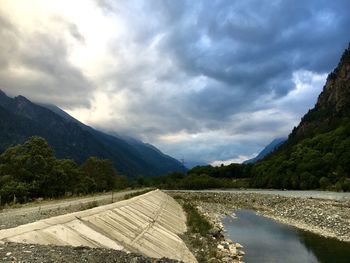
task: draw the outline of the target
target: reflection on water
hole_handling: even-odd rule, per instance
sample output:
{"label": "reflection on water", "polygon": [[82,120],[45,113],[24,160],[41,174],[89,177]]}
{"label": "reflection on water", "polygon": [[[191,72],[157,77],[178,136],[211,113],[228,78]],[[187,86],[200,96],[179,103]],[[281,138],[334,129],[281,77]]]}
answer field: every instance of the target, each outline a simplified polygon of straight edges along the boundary
{"label": "reflection on water", "polygon": [[252,210],[238,210],[236,213],[237,218],[226,217],[223,221],[228,237],[233,240],[242,244],[246,253],[243,260],[247,263],[272,263],[276,262],[293,263],[328,263],[332,262],[343,263],[350,263],[350,243],[342,242],[332,239],[324,238],[314,234],[294,228],[290,226],[279,223],[271,219],[256,215]]}

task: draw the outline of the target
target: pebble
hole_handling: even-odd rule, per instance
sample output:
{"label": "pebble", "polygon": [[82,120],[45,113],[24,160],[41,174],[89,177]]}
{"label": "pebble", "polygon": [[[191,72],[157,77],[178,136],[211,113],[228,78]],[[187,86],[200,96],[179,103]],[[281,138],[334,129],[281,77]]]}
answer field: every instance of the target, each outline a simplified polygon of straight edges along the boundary
{"label": "pebble", "polygon": [[160,259],[154,259],[133,253],[126,253],[126,252],[109,249],[99,248],[89,248],[78,250],[68,246],[55,246],[51,245],[47,246],[43,245],[30,245],[31,249],[29,249],[29,245],[25,245],[17,243],[5,243],[5,251],[0,252],[0,262],[18,262],[16,263],[25,262],[38,262],[42,263],[63,262],[81,262],[98,263],[102,262],[139,263],[179,263],[178,261],[164,258]]}
{"label": "pebble", "polygon": [[236,243],[236,245],[235,245],[237,249],[242,249],[243,247],[240,243]]}

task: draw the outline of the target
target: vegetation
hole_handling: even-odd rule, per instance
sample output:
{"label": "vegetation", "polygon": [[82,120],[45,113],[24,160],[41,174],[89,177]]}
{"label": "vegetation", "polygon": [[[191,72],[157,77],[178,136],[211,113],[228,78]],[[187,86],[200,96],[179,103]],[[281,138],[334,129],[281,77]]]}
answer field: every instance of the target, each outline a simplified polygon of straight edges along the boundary
{"label": "vegetation", "polygon": [[191,189],[198,190],[202,189],[219,188],[242,188],[249,186],[249,180],[251,165],[231,164],[227,166],[214,167],[209,165],[205,166],[199,166],[195,167],[188,171],[186,175],[182,173],[171,173],[165,176],[159,177],[155,177],[148,179],[147,184],[155,186],[159,188],[172,189]]}
{"label": "vegetation", "polygon": [[216,257],[216,243],[209,234],[210,230],[212,230],[212,226],[206,217],[199,213],[196,207],[192,204],[188,202],[180,196],[174,196],[182,205],[183,208],[186,213],[187,221],[187,225],[188,229],[185,235],[182,236],[183,239],[189,247],[190,247],[191,251],[196,251],[195,256],[198,262],[209,262],[210,258]]}
{"label": "vegetation", "polygon": [[256,187],[269,188],[300,189],[313,189],[318,188],[342,191],[350,191],[350,122],[346,119],[341,126],[331,131],[313,136],[314,137],[305,139],[291,147],[277,152],[265,160],[255,164],[252,170],[254,177],[252,185]]}
{"label": "vegetation", "polygon": [[151,191],[155,189],[152,188],[150,189],[148,189],[144,190],[131,193],[125,195],[124,198],[125,200],[130,199],[137,196],[142,195]]}
{"label": "vegetation", "polygon": [[53,151],[48,144],[43,138],[35,136],[24,143],[9,148],[0,155],[0,199],[2,204],[14,202],[24,202],[41,197],[46,198],[55,198],[67,195],[77,195],[109,190],[116,188],[127,187],[126,177],[119,176],[115,170],[111,161],[91,157],[79,167],[73,160],[65,159],[56,159]]}
{"label": "vegetation", "polygon": [[183,206],[187,216],[187,225],[191,233],[198,233],[202,236],[206,236],[212,227],[208,220],[205,217],[201,215],[193,205],[189,203],[184,203]]}
{"label": "vegetation", "polygon": [[[167,175],[158,177],[154,177],[148,178],[145,182],[144,186],[151,186],[163,189],[191,189],[196,190],[216,188],[244,188],[249,187],[250,178],[242,178],[242,175],[236,176],[236,173],[227,174],[228,169],[229,170],[228,166],[217,167],[207,166],[198,166],[190,170],[189,169],[187,176],[182,173],[171,173]],[[249,166],[245,166],[245,168],[250,169]],[[234,166],[238,166],[235,163]]]}

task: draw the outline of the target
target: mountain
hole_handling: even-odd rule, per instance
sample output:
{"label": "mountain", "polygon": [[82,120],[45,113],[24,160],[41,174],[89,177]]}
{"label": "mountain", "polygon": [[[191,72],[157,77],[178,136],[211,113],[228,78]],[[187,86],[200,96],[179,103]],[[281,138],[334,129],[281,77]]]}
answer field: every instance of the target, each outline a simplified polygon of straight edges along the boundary
{"label": "mountain", "polygon": [[322,91],[314,108],[310,110],[302,119],[300,124],[295,128],[290,136],[290,140],[296,142],[301,139],[314,136],[316,134],[328,131],[338,126],[343,119],[350,116],[350,44],[347,50],[345,50],[338,65],[333,72],[328,75],[327,81]]}
{"label": "mountain", "polygon": [[[153,145],[149,144],[128,136],[123,136],[116,134],[110,135],[94,129],[80,122],[58,107],[54,105],[42,105],[49,109],[62,117],[68,121],[78,124],[83,130],[87,131],[92,134],[106,147],[110,147],[113,154],[119,155],[118,149],[121,148],[128,152],[132,155],[137,155],[133,157],[137,159],[138,162],[143,163],[144,167],[148,169],[154,170],[153,166],[157,167],[158,174],[162,174],[173,171],[183,171],[183,167],[182,164],[173,158],[163,153]],[[141,160],[138,155],[142,156]]]}
{"label": "mountain", "polygon": [[243,164],[251,164],[263,159],[264,158],[275,150],[288,139],[285,137],[280,137],[282,138],[277,138],[275,139],[269,144],[255,157],[251,159],[244,161]]}
{"label": "mountain", "polygon": [[265,187],[295,189],[306,189],[317,188],[350,191],[350,44],[343,54],[337,67],[330,74],[314,108],[308,111],[302,119],[299,125],[293,129],[286,142],[270,155],[263,160],[259,162],[253,167],[254,183],[256,187]]}
{"label": "mountain", "polygon": [[121,173],[130,176],[136,176],[141,175],[148,176],[159,175],[174,171],[184,171],[181,163],[173,158],[164,154],[155,147],[137,140],[127,139],[117,136],[113,136],[94,129],[80,122],[56,106],[50,105],[39,105],[32,102],[22,96],[18,96],[14,98],[9,98],[4,92],[0,91],[0,151],[4,151],[8,147],[15,144],[22,143],[31,136],[36,135],[45,138],[54,149],[58,158],[71,158],[81,165],[89,156],[95,156],[112,160],[117,170]]}

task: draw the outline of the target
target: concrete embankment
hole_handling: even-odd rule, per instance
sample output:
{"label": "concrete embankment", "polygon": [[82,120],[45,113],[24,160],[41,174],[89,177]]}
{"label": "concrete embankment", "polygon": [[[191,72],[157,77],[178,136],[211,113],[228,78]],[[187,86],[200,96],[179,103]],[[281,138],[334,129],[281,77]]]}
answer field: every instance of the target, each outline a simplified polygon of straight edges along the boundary
{"label": "concrete embankment", "polygon": [[172,198],[163,192],[156,190],[143,195],[127,200],[87,210],[45,219],[39,221],[14,228],[6,229],[0,231],[0,241],[5,242],[10,242],[45,245],[84,246],[94,248],[106,248],[142,254],[146,256],[158,258],[165,257],[178,260],[185,262],[196,262],[196,260],[183,241],[178,235],[186,232],[186,217],[180,205]]}

